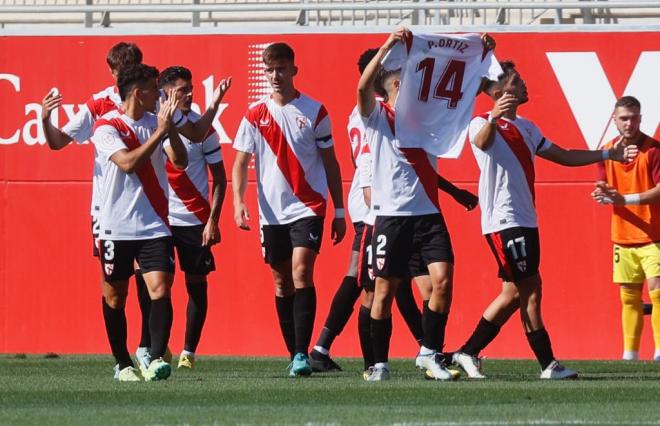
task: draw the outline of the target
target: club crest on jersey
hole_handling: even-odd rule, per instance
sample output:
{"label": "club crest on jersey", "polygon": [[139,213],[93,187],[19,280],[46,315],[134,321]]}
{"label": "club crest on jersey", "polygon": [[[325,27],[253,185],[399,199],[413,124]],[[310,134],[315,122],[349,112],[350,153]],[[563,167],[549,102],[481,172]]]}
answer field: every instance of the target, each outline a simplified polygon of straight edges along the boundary
{"label": "club crest on jersey", "polygon": [[525,272],[526,270],[527,265],[526,264],[526,260],[520,260],[522,261],[517,261],[517,266],[518,268],[521,272]]}
{"label": "club crest on jersey", "polygon": [[370,280],[374,280],[375,278],[375,276],[373,272],[373,268],[369,268],[367,269],[368,271],[368,275]]}
{"label": "club crest on jersey", "polygon": [[104,269],[107,276],[113,275],[112,274],[114,270],[114,264],[112,263],[105,263],[104,265]]}
{"label": "club crest on jersey", "polygon": [[112,147],[114,142],[114,138],[110,135],[108,134],[106,134],[102,136],[101,141],[102,145],[106,147]]}
{"label": "club crest on jersey", "polygon": [[376,265],[378,270],[382,270],[384,268],[385,258],[376,258]]}
{"label": "club crest on jersey", "polygon": [[306,117],[302,116],[298,116],[296,119],[298,127],[301,129],[302,129],[308,125],[308,121]]}

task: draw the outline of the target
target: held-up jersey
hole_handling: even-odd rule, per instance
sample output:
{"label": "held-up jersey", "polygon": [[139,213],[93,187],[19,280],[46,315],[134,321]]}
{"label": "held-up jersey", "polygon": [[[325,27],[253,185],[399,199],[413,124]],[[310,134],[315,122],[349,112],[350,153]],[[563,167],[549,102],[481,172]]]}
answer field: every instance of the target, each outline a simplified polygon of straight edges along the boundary
{"label": "held-up jersey", "polygon": [[397,43],[383,60],[383,66],[389,70],[401,69],[401,87],[395,104],[396,112],[396,133],[401,147],[421,147],[433,155],[456,159],[460,155],[472,115],[476,96],[483,77],[496,81],[503,72],[492,51],[486,51],[478,34],[414,34],[409,44]]}
{"label": "held-up jersey", "polygon": [[[364,155],[369,155],[369,147],[365,140],[366,132],[364,122],[360,116],[356,106],[350,115],[347,129],[351,147],[351,151],[355,169],[348,197],[348,210],[352,223],[364,222],[366,217],[369,212],[369,207],[365,202],[362,188],[371,186],[370,183],[365,186],[360,186],[360,173],[362,167],[369,167],[369,165],[365,166],[361,166]],[[367,171],[362,172],[367,174]]]}
{"label": "held-up jersey", "polygon": [[155,115],[147,112],[140,120],[135,121],[117,111],[112,111],[96,121],[93,140],[102,169],[100,220],[100,240],[138,240],[151,239],[171,235],[168,220],[168,185],[164,159],[161,147],[156,148],[150,158],[133,173],[124,173],[110,158],[113,154],[122,149],[133,150],[146,142],[157,127],[157,119]]}
{"label": "held-up jersey", "polygon": [[[188,159],[188,167],[184,170],[177,169],[169,160],[165,161],[169,186],[169,221],[172,226],[190,226],[206,224],[210,216],[209,191],[207,164],[215,164],[223,161],[218,133],[211,127],[205,140],[201,143],[194,143],[181,135],[179,135],[187,151]],[[195,123],[202,117],[191,110],[187,115],[188,120]]]}
{"label": "held-up jersey", "polygon": [[474,118],[470,124],[469,135],[473,152],[480,170],[479,185],[479,203],[481,210],[481,222],[483,235],[514,227],[538,227],[535,206],[535,178],[534,159],[536,154],[545,150],[552,146],[552,142],[544,138],[539,129],[530,121],[518,115],[514,121],[503,118],[498,120],[494,143],[484,152],[473,144],[474,138],[487,123],[488,113]]}
{"label": "held-up jersey", "polygon": [[384,102],[377,103],[369,117],[363,117],[367,131],[367,141],[370,149],[372,162],[371,166],[372,178],[371,193],[372,211],[375,216],[415,216],[439,213],[440,209],[438,201],[437,186],[436,160],[434,156],[430,156],[422,148],[399,148],[399,142],[395,136],[394,122],[395,118],[394,111]]}
{"label": "held-up jersey", "polygon": [[[646,135],[638,146],[640,154],[631,162],[625,164],[610,160],[599,163],[599,180],[604,180],[622,194],[632,194],[644,192],[656,187],[660,182],[660,142]],[[653,204],[613,206],[611,225],[612,241],[620,245],[634,245],[647,244],[660,241],[660,203]],[[609,149],[620,139],[617,137],[605,145],[602,149]]]}
{"label": "held-up jersey", "polygon": [[290,223],[305,217],[316,216],[325,216],[327,191],[328,191],[325,169],[321,157],[319,149],[332,147],[333,143],[330,121],[325,106],[301,93],[296,98],[284,106],[277,105],[268,95],[250,106],[239,127],[233,146],[238,151],[255,154],[256,160],[257,185],[260,215],[260,223],[266,225]]}
{"label": "held-up jersey", "polygon": [[[116,86],[111,86],[91,96],[80,109],[78,113],[62,128],[62,131],[78,143],[83,143],[92,137],[94,130],[94,123],[102,116],[111,111],[116,110],[120,107],[122,103]],[[99,182],[102,168],[95,149],[92,183],[92,195],[91,208],[90,212],[92,216],[98,216],[100,208],[99,191]]]}

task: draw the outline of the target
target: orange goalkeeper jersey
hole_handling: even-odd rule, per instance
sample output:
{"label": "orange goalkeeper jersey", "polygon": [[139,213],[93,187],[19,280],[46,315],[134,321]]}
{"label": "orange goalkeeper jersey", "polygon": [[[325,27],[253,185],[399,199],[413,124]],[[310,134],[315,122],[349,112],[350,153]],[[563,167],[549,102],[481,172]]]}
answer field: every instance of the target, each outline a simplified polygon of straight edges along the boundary
{"label": "orange goalkeeper jersey", "polygon": [[[660,183],[660,143],[654,139],[645,135],[639,146],[639,155],[633,162],[626,164],[609,160],[599,163],[599,178],[615,188],[623,195],[628,194],[641,193],[653,188]],[[612,240],[615,244],[628,245],[639,245],[660,241],[660,203],[655,204],[614,206],[611,224]],[[617,137],[605,145],[603,149],[610,149],[619,138]]]}

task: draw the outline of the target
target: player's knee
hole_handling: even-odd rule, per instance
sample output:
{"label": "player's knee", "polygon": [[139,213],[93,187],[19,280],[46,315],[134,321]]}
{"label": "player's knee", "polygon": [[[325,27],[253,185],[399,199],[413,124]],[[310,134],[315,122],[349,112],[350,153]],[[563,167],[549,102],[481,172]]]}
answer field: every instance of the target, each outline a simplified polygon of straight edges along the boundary
{"label": "player's knee", "polygon": [[207,282],[205,276],[192,276],[186,275],[186,284],[185,282],[187,293],[190,295],[197,295],[201,294],[206,293],[207,289]]}
{"label": "player's knee", "polygon": [[297,285],[297,287],[306,286],[313,282],[313,267],[301,262],[301,263],[294,265],[292,271],[293,280]]}
{"label": "player's knee", "polygon": [[434,294],[445,296],[450,296],[452,289],[452,281],[450,275],[443,275],[432,281],[432,290]]}
{"label": "player's knee", "polygon": [[274,283],[274,288],[276,297],[287,297],[292,296],[295,292],[295,288],[292,283],[287,281],[283,279],[276,279]]}
{"label": "player's knee", "polygon": [[374,300],[374,292],[372,291],[366,291],[364,292],[363,293],[362,302],[362,306],[366,307],[367,308],[371,308],[372,305]]}
{"label": "player's knee", "polygon": [[636,289],[625,287],[621,287],[620,292],[620,299],[622,304],[628,306],[636,306],[641,304],[642,300],[642,291],[640,287],[640,289]]}
{"label": "player's knee", "polygon": [[126,293],[119,292],[115,292],[111,294],[107,294],[104,296],[106,304],[113,309],[123,309],[126,303],[127,295]]}
{"label": "player's knee", "polygon": [[163,282],[164,283],[159,283],[152,285],[149,289],[149,293],[151,300],[157,300],[169,297],[170,295],[170,286]]}
{"label": "player's knee", "polygon": [[520,307],[520,294],[516,291],[503,291],[501,294],[501,298],[504,306],[511,308],[516,308]]}

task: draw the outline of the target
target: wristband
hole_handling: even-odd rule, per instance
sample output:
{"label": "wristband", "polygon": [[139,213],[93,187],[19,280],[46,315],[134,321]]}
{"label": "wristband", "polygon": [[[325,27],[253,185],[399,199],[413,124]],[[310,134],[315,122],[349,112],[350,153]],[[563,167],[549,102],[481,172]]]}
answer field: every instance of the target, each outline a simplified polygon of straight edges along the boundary
{"label": "wristband", "polygon": [[492,124],[496,124],[497,122],[497,118],[493,117],[491,112],[490,114],[489,112],[488,116],[487,121]]}
{"label": "wristband", "polygon": [[625,206],[626,205],[637,205],[641,204],[641,197],[639,193],[634,193],[636,194],[627,194],[623,196]]}
{"label": "wristband", "polygon": [[345,209],[343,208],[335,208],[335,219],[341,219],[345,218]]}
{"label": "wristband", "polygon": [[606,150],[602,150],[602,160],[609,160],[610,158],[610,150],[608,149]]}

